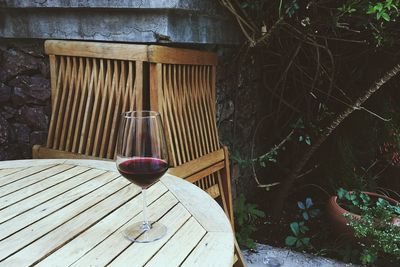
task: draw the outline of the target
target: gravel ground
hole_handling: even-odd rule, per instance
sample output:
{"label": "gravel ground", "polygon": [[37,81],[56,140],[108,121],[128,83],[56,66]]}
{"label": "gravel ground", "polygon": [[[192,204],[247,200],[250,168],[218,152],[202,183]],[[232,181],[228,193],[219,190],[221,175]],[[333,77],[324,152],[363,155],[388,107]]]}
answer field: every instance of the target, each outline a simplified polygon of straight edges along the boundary
{"label": "gravel ground", "polygon": [[[295,252],[287,249],[277,248],[266,245],[260,244],[256,244],[256,253],[245,250],[243,252],[245,258],[248,264],[248,267],[304,267],[302,266],[311,267],[343,267],[347,266],[356,267],[357,265],[352,264],[348,264],[325,258],[303,253]],[[268,259],[270,263],[267,263]]]}

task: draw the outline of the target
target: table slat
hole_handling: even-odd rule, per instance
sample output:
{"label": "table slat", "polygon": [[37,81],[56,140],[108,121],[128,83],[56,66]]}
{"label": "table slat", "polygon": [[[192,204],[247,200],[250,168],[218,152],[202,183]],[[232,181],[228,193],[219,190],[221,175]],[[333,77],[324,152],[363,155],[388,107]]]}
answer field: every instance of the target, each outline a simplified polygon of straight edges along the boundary
{"label": "table slat", "polygon": [[57,165],[55,166],[44,170],[24,178],[0,187],[0,198],[5,196],[5,195],[9,194],[36,183],[53,176],[57,174],[65,171],[69,169],[75,167],[72,165]]}
{"label": "table slat", "polygon": [[[202,238],[206,233],[203,227],[197,222],[195,218],[191,217],[178,231],[158,252],[145,266],[150,267],[154,266],[155,267],[164,266],[162,267],[174,266],[178,266],[186,257]],[[178,250],[175,248],[181,248]]]}
{"label": "table slat", "polygon": [[[91,170],[77,177],[78,181],[76,183],[75,188],[73,187],[64,193],[65,192],[57,192],[57,190],[51,191],[44,194],[35,195],[35,197],[26,199],[0,211],[0,222],[2,222],[0,228],[0,240],[44,217],[66,206],[72,202],[104,185],[119,176],[117,173],[105,173],[101,170]],[[54,196],[57,196],[50,201],[46,201]],[[11,220],[8,219],[15,217],[15,219]],[[89,183],[85,181],[89,179]],[[90,180],[94,178],[96,180]]]}
{"label": "table slat", "polygon": [[139,193],[139,189],[137,186],[129,185],[118,191],[75,217],[54,230],[53,230],[51,234],[48,234],[29,245],[8,258],[3,263],[7,266],[25,266],[33,264],[38,261],[70,240],[114,210]]}
{"label": "table slat", "polygon": [[[187,182],[182,179],[177,179],[168,175],[164,175],[161,180],[175,196],[188,210],[204,228],[208,231],[230,231],[231,227],[230,223],[222,209],[216,201],[210,201],[204,202],[204,191],[197,187],[192,188],[192,184]],[[186,193],[190,191],[190,194]],[[210,220],[211,217],[214,220]]]}
{"label": "table slat", "polygon": [[[9,175],[4,176],[0,176],[0,187],[4,186],[4,185],[12,183],[23,178],[26,178],[34,174],[49,168],[56,166],[54,163],[53,165],[33,166],[32,166],[28,168],[24,168],[20,171],[13,173]],[[18,168],[19,171],[22,168]]]}
{"label": "table slat", "polygon": [[178,204],[169,212],[163,217],[160,220],[161,223],[167,226],[167,232],[166,236],[159,240],[155,242],[149,243],[133,243],[121,254],[113,261],[109,265],[109,267],[115,267],[135,265],[138,266],[142,266],[154,256],[157,252],[182,226],[191,216],[188,211],[184,208],[182,204]]}
{"label": "table slat", "polygon": [[[140,213],[141,216],[142,206],[142,198],[138,195],[137,197],[128,202],[90,228],[43,260],[37,266],[50,266],[54,267],[59,266],[68,266],[72,264],[92,249],[117,230],[128,221]],[[160,182],[158,184],[150,188],[147,193],[147,199],[150,203],[154,202],[152,206],[167,207],[172,203],[171,205],[175,205],[177,201],[170,193],[166,194],[167,190]]]}
{"label": "table slat", "polygon": [[229,255],[233,249],[233,237],[231,233],[212,232],[208,232],[205,236],[201,241],[191,253],[181,266],[183,267],[206,266],[212,267],[227,266],[232,266],[233,262],[233,258],[225,257],[220,257],[220,255]]}
{"label": "table slat", "polygon": [[20,190],[15,191],[2,197],[0,205],[0,209],[7,207],[12,205],[12,204],[35,195],[50,188],[53,190],[51,187],[61,183],[61,186],[67,186],[62,182],[70,179],[77,175],[78,175],[89,170],[89,168],[80,166],[78,167],[74,167],[63,172],[57,174],[53,176],[49,179],[45,179],[31,185],[23,188]]}
{"label": "table slat", "polygon": [[[85,210],[113,194],[130,183],[124,179],[116,179],[95,191],[83,197],[64,208],[63,209],[53,213],[45,218],[27,227],[4,240],[0,241],[0,260],[1,260],[18,250],[29,244],[47,233],[57,227],[81,213]],[[134,191],[139,190],[137,186],[136,189],[130,189],[133,197],[134,195]]]}
{"label": "table slat", "polygon": [[0,161],[0,169],[11,168],[18,168],[31,167],[47,165],[62,164],[69,160],[63,159],[28,159],[24,160],[16,160],[4,161]]}
{"label": "table slat", "polygon": [[27,168],[9,168],[7,169],[0,169],[0,177],[3,177],[8,175],[11,174],[21,171]]}

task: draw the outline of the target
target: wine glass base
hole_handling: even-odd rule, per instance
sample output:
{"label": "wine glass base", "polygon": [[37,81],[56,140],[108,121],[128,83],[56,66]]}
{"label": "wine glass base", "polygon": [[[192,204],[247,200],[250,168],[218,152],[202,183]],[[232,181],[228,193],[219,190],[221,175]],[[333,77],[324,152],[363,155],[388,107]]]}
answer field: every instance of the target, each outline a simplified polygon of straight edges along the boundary
{"label": "wine glass base", "polygon": [[162,224],[158,222],[150,222],[148,223],[152,226],[149,230],[143,222],[139,222],[132,225],[125,229],[124,234],[125,237],[129,240],[133,242],[142,243],[147,243],[155,241],[160,239],[165,236],[167,232],[167,228]]}

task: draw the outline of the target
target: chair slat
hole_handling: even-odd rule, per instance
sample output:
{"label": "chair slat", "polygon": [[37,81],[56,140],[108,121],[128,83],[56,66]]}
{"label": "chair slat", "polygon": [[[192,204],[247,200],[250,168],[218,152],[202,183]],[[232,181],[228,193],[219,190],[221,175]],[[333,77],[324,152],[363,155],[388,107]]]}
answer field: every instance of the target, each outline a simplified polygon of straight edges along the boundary
{"label": "chair slat", "polygon": [[71,64],[70,72],[68,80],[68,84],[66,88],[67,92],[65,93],[66,97],[65,101],[66,101],[64,114],[62,124],[62,130],[60,139],[60,143],[58,148],[61,150],[66,150],[66,141],[68,132],[71,125],[70,122],[73,103],[75,93],[77,73],[76,58],[71,58],[72,63]]}
{"label": "chair slat", "polygon": [[79,58],[79,61],[77,69],[77,76],[75,80],[74,79],[75,92],[72,106],[71,117],[71,121],[69,126],[68,129],[66,145],[66,151],[71,151],[74,139],[74,134],[73,132],[77,125],[78,112],[81,95],[82,87],[81,89],[82,84],[83,74],[84,67],[82,58]]}

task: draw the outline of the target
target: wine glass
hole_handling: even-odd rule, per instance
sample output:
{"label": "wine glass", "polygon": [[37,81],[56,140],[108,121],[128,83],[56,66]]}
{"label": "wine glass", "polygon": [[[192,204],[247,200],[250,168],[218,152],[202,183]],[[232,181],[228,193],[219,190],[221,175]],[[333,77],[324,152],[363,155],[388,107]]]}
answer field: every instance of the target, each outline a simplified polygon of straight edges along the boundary
{"label": "wine glass", "polygon": [[163,129],[160,114],[154,111],[130,111],[122,114],[118,136],[116,156],[116,162],[117,168],[121,175],[133,183],[141,187],[143,202],[143,222],[136,223],[126,229],[124,234],[126,238],[134,242],[148,243],[160,239],[166,234],[166,227],[160,223],[148,221],[146,210],[147,206],[146,201],[146,191],[148,187],[157,182],[162,175],[167,171],[169,165],[167,148]]}

